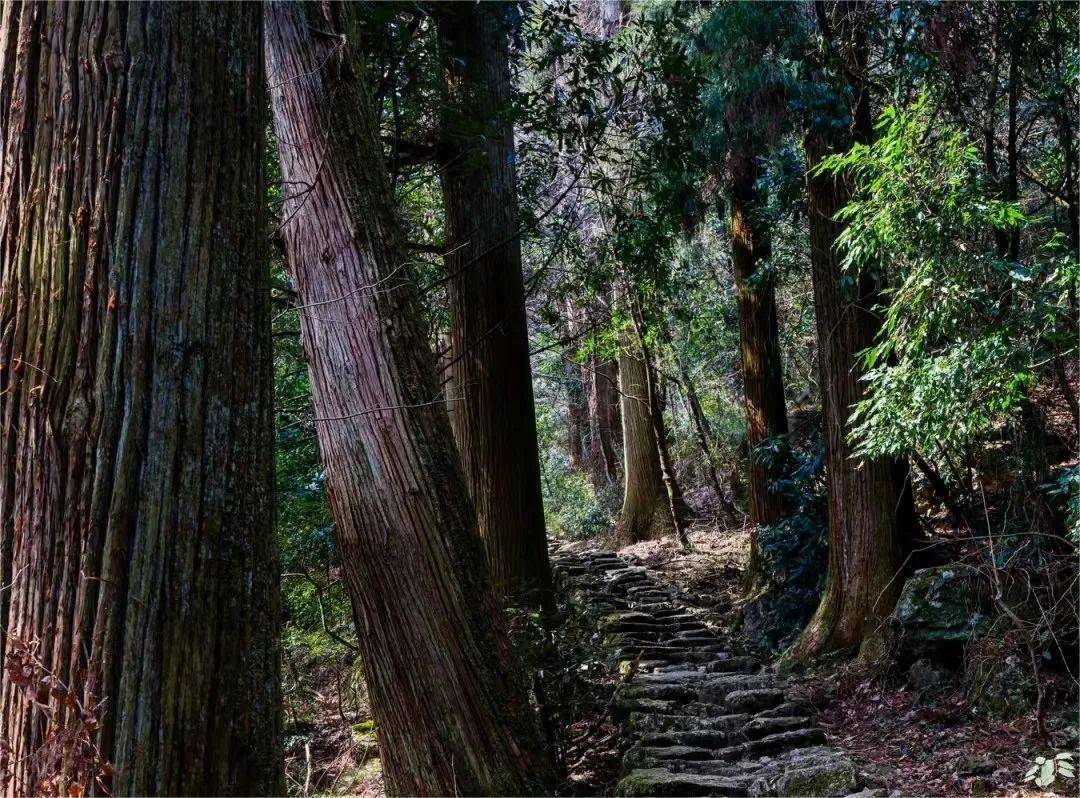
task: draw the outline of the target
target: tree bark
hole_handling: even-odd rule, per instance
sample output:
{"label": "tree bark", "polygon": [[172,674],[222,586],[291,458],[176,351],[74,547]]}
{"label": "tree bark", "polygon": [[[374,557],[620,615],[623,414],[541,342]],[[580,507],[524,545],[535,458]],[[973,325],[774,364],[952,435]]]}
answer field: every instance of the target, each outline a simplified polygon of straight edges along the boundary
{"label": "tree bark", "polygon": [[654,360],[644,332],[644,324],[639,304],[635,300],[632,311],[637,338],[642,354],[648,400],[648,407],[661,475],[672,525],[676,539],[685,548],[689,546],[686,521],[688,509],[675,473],[667,440],[667,434],[663,417],[663,406],[660,387]]}
{"label": "tree bark", "polygon": [[444,99],[441,123],[441,166],[448,256],[445,260],[452,328],[452,370],[457,402],[451,418],[497,594],[550,599],[551,583],[544,520],[518,224],[513,128],[505,116],[512,92],[507,50],[509,41],[504,19],[510,4],[493,2],[480,4],[445,4],[436,9],[444,82]]}
{"label": "tree bark", "polygon": [[[879,276],[864,272],[847,288],[837,241],[845,226],[834,218],[848,200],[849,190],[844,179],[812,172],[829,151],[848,146],[850,139],[832,143],[815,130],[806,135],[807,203],[828,473],[829,556],[826,588],[816,613],[786,656],[794,659],[809,658],[840,649],[861,646],[861,656],[870,660],[882,653],[886,619],[893,609],[903,581],[897,578],[913,535],[914,513],[907,463],[889,458],[871,461],[854,459],[849,441],[851,410],[863,398],[862,365],[859,353],[873,345],[881,326]],[[862,74],[866,52],[863,28],[856,8],[838,2],[832,7],[833,28],[847,58],[857,61],[849,74]],[[872,134],[867,90],[857,85],[852,112],[854,139],[867,142]]]}
{"label": "tree bark", "polygon": [[711,444],[712,436],[710,426],[702,408],[692,379],[684,363],[676,357],[676,364],[678,383],[683,395],[686,407],[693,424],[697,443],[704,459],[709,478],[714,490],[719,508],[724,515],[734,518],[736,510],[724,489],[714,457]]}
{"label": "tree bark", "polygon": [[[752,451],[767,438],[787,434],[788,428],[774,286],[770,278],[760,273],[759,266],[769,255],[768,237],[754,219],[758,199],[754,186],[756,171],[746,165],[733,179],[730,194],[730,227],[733,268],[737,289],[740,336],[740,354],[746,418],[746,441],[749,451],[749,518],[753,528],[772,524],[783,514],[782,499],[770,490],[768,473]],[[759,555],[756,534],[752,534],[746,592],[749,596],[756,592]]]}
{"label": "tree bark", "polygon": [[657,445],[650,408],[649,383],[645,361],[627,343],[619,349],[619,375],[624,447],[624,496],[618,524],[619,540],[625,544],[661,537],[672,531],[671,517],[666,501],[666,491],[662,477]]}
{"label": "tree bark", "polygon": [[[284,793],[280,731],[277,552],[274,532],[272,390],[263,144],[266,124],[259,7],[251,5],[9,3],[0,12],[0,399],[0,619],[5,667],[0,680],[0,760],[5,794],[88,793],[240,795]],[[49,748],[76,738],[82,740],[62,758]],[[94,782],[105,759],[116,773]]]}
{"label": "tree bark", "polygon": [[588,400],[590,439],[590,458],[593,464],[594,484],[598,489],[608,486],[618,478],[618,472],[621,420],[618,386],[619,381],[618,364],[613,360],[601,360],[595,356],[590,359],[587,369],[590,385]]}
{"label": "tree bark", "polygon": [[378,732],[384,773],[390,793],[417,795],[509,795],[546,793],[552,786],[552,771],[512,658],[488,577],[476,520],[440,390],[414,278],[400,238],[371,97],[357,48],[355,5],[290,3],[267,6],[267,63],[283,177],[294,189],[284,208],[286,257],[297,285],[326,480]]}
{"label": "tree bark", "polygon": [[[584,433],[584,462],[595,490],[600,491],[608,487],[618,476],[619,415],[618,378],[616,361],[602,361],[593,352],[578,365],[582,389],[581,400],[583,404],[582,429]],[[595,317],[600,311],[595,307],[588,310],[578,307],[568,298],[563,303],[569,333],[576,341],[569,350],[575,360],[580,360],[580,341],[588,339],[587,332],[598,327]]]}
{"label": "tree bark", "polygon": [[576,473],[586,469],[585,434],[588,424],[588,411],[586,390],[580,379],[582,368],[564,354],[564,364],[567,374],[567,409],[566,418],[568,451],[571,469]]}

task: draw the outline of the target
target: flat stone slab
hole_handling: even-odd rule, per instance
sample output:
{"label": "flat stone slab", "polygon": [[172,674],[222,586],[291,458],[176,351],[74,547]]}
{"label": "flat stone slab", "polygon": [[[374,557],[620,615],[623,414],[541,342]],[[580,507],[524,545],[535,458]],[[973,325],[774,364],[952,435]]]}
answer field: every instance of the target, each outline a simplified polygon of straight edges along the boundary
{"label": "flat stone slab", "polygon": [[746,796],[749,783],[749,779],[672,772],[664,768],[634,769],[620,781],[615,789],[615,795],[637,798],[647,796],[671,797],[680,796]]}
{"label": "flat stone slab", "polygon": [[782,703],[784,699],[784,691],[776,688],[739,689],[730,692],[725,696],[724,705],[730,712],[754,712],[775,707]]}
{"label": "flat stone slab", "polygon": [[671,760],[690,760],[711,758],[712,754],[710,749],[701,747],[681,745],[663,746],[656,746],[634,745],[626,753],[623,758],[624,767],[628,769],[643,767],[653,767],[659,763]]}

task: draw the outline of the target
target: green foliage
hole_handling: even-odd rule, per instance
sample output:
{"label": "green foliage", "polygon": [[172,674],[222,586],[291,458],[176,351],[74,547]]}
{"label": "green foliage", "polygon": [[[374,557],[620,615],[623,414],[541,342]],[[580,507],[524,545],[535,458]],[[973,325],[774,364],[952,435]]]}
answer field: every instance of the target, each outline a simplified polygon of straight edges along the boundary
{"label": "green foliage", "polygon": [[[979,153],[963,131],[939,123],[926,95],[904,112],[890,107],[881,115],[875,142],[826,159],[821,170],[850,177],[857,192],[838,216],[849,224],[840,239],[848,281],[868,272],[884,278],[890,285],[883,298],[884,326],[878,344],[865,353],[867,396],[852,415],[858,454],[872,456],[964,450],[986,439],[996,427],[1016,414],[1050,359],[1075,352],[1075,341],[1068,337],[1067,293],[1077,282],[1076,257],[1065,251],[1060,234],[1022,211],[1017,203],[997,199],[988,186]],[[1009,260],[994,242],[1022,233],[1028,243],[1020,260]]]}
{"label": "green foliage", "polygon": [[1051,497],[1061,500],[1065,505],[1064,515],[1069,536],[1073,544],[1080,549],[1080,464],[1062,468],[1050,484],[1043,486]]}
{"label": "green foliage", "polygon": [[825,460],[823,443],[819,439],[804,449],[795,449],[785,435],[764,440],[751,455],[760,461],[770,476],[770,489],[783,498],[787,512],[779,521],[755,532],[760,554],[757,577],[758,593],[752,597],[744,613],[748,633],[757,643],[775,651],[781,650],[792,641],[812,614],[824,585],[826,569],[828,526],[825,495]]}
{"label": "green foliage", "polygon": [[595,538],[607,532],[612,526],[619,496],[615,495],[616,489],[598,495],[584,473],[573,471],[563,446],[557,438],[562,423],[557,417],[555,407],[547,403],[537,403],[537,431],[540,454],[541,475],[546,527],[552,534],[565,538]]}
{"label": "green foliage", "polygon": [[1062,752],[1051,757],[1037,756],[1025,775],[1024,782],[1033,782],[1040,788],[1045,789],[1052,786],[1057,782],[1066,782],[1076,779],[1072,753]]}
{"label": "green foliage", "polygon": [[739,155],[762,156],[779,141],[796,117],[790,114],[789,103],[802,90],[798,81],[802,54],[809,34],[808,18],[795,3],[721,3],[714,6],[691,44],[700,61],[699,66],[705,77],[700,97],[707,123],[697,132],[696,143],[709,162],[715,164]]}

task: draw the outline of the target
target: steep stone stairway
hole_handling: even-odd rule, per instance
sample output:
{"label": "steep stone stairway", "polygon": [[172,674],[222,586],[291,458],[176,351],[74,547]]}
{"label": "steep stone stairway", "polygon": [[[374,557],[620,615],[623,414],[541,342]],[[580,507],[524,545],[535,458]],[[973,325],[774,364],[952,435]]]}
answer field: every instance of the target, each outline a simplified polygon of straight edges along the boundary
{"label": "steep stone stairway", "polygon": [[848,756],[825,745],[825,734],[814,724],[812,709],[788,680],[751,657],[736,655],[725,633],[709,626],[689,593],[664,581],[658,573],[631,563],[611,551],[576,551],[555,545],[551,560],[561,590],[594,632],[602,653],[621,676],[610,707],[621,734],[622,774],[615,793],[624,796],[845,796],[858,793],[866,798],[882,793],[876,789],[857,793],[864,784],[862,775]]}

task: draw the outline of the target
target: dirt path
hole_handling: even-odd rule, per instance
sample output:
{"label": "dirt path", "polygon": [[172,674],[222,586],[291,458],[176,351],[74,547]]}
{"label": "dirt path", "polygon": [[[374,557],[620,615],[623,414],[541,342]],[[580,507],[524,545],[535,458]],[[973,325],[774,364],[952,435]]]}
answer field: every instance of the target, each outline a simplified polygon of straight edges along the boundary
{"label": "dirt path", "polygon": [[825,745],[825,737],[797,686],[751,657],[737,655],[724,633],[708,626],[691,594],[668,583],[658,572],[634,564],[612,552],[555,546],[551,559],[561,590],[603,637],[603,645],[622,677],[612,699],[612,715],[619,728],[622,774],[615,793],[624,796],[795,796],[880,796],[884,790],[865,788],[866,778],[846,754]]}

